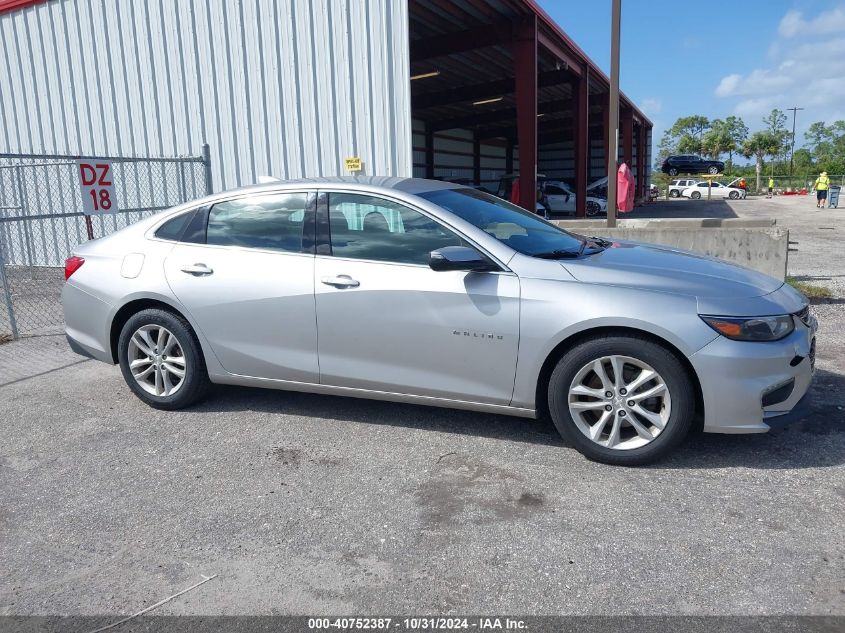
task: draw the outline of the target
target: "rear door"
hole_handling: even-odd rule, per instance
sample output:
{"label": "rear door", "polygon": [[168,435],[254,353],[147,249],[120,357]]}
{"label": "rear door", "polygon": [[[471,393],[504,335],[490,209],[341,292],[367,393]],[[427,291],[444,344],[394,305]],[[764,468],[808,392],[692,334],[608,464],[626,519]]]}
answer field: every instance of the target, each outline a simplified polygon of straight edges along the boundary
{"label": "rear door", "polygon": [[319,379],[314,301],[314,258],[313,251],[315,194],[303,191],[241,196],[218,203],[196,216],[193,225],[165,260],[165,274],[171,289],[198,325],[225,370],[236,375],[317,383]]}

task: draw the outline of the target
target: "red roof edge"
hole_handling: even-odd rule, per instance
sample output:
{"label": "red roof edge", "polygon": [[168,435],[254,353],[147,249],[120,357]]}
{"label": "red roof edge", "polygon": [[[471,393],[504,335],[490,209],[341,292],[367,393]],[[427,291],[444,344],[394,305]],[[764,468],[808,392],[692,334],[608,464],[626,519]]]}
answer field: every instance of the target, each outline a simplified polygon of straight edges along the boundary
{"label": "red roof edge", "polygon": [[[586,61],[590,69],[590,72],[596,74],[609,84],[609,78],[561,28],[535,0],[523,0],[524,4],[537,15],[540,20],[557,35],[562,39],[569,48]],[[620,101],[627,103],[640,119],[646,122],[648,126],[652,126],[652,121],[625,95],[620,90]]]}
{"label": "red roof edge", "polygon": [[2,13],[26,7],[32,5],[45,2],[48,0],[0,0],[0,13]]}

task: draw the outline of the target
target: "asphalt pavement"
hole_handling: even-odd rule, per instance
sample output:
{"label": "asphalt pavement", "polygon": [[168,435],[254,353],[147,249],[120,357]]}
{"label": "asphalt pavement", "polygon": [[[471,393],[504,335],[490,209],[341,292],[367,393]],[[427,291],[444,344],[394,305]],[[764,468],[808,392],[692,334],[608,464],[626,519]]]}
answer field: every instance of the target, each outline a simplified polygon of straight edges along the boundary
{"label": "asphalt pavement", "polygon": [[[753,436],[694,435],[671,459],[647,468],[629,469],[593,464],[562,442],[549,423],[442,409],[254,389],[219,387],[212,398],[191,410],[168,413],[147,408],[128,391],[118,369],[88,360],[0,386],[0,614],[131,614],[215,574],[215,578],[156,609],[159,614],[370,614],[374,613],[657,614],[845,614],[845,352],[842,293],[836,301],[815,307],[820,320],[817,378],[811,392],[811,416],[787,428]],[[842,247],[824,240],[842,240],[845,212],[808,224],[796,210],[791,223],[835,226],[801,233],[793,274],[843,279]],[[754,212],[750,199],[740,213]]]}

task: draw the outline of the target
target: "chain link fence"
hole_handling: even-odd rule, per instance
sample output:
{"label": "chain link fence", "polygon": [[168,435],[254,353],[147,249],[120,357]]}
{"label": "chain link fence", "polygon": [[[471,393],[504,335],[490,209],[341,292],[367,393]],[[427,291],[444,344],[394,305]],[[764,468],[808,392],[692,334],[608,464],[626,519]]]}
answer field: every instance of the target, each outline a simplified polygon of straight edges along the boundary
{"label": "chain link fence", "polygon": [[63,316],[60,301],[64,261],[74,246],[88,239],[77,166],[77,159],[110,161],[117,200],[117,212],[90,217],[95,238],[107,235],[154,213],[207,194],[211,190],[209,153],[205,145],[203,156],[170,158],[87,157],[62,155],[0,154],[0,343],[23,337],[59,333],[63,330]]}
{"label": "chain link fence", "polygon": [[[811,192],[819,173],[801,175],[785,176],[773,175],[775,176],[764,175],[761,180],[762,191],[766,191],[768,187],[768,183],[770,176],[774,181],[774,189],[776,193],[793,192],[798,192],[804,189],[808,192]],[[845,186],[845,175],[829,174],[828,176],[831,186]]]}

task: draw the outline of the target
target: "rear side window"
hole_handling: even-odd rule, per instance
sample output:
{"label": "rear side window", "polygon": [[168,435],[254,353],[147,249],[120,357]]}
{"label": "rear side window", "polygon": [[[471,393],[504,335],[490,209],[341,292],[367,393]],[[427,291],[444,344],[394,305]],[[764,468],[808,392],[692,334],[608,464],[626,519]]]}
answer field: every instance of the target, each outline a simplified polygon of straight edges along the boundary
{"label": "rear side window", "polygon": [[177,241],[181,240],[184,231],[194,214],[194,210],[181,214],[167,221],[158,228],[155,233],[155,237],[160,239],[167,240]]}
{"label": "rear side window", "polygon": [[216,204],[209,210],[206,237],[206,243],[210,245],[236,246],[292,252],[302,252],[304,221],[307,199],[307,193],[279,193],[249,196]]}

